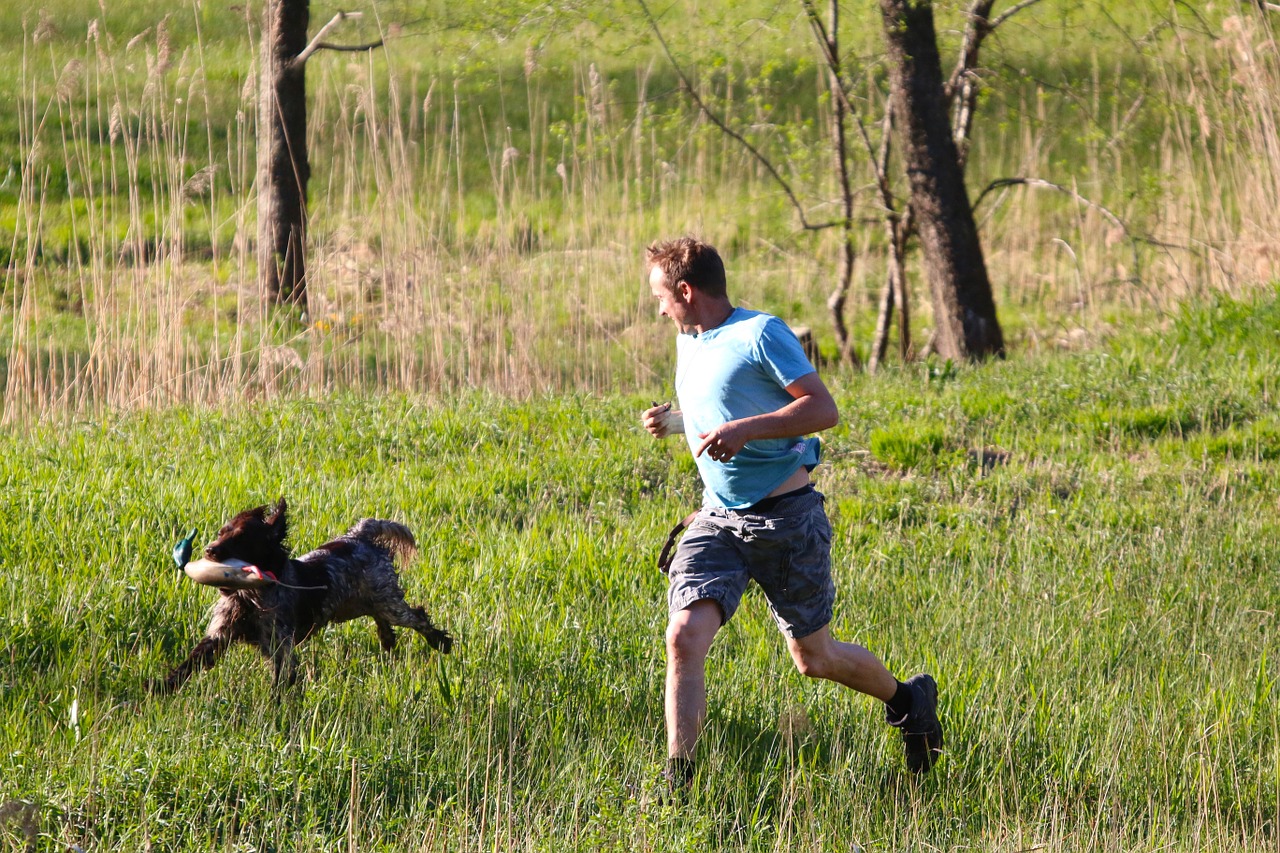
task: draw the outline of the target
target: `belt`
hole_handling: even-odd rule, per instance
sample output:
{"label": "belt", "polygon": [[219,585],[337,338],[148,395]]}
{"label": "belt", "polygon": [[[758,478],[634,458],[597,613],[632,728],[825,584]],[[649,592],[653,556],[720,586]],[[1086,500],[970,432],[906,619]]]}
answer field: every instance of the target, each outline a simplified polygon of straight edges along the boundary
{"label": "belt", "polygon": [[680,535],[695,519],[700,510],[695,510],[683,518],[672,528],[662,549],[657,565],[664,574],[668,573],[670,565],[674,557],[673,550]]}
{"label": "belt", "polygon": [[816,491],[813,483],[809,483],[804,486],[781,494],[768,496],[745,508],[730,510],[735,513],[752,514],[767,512],[775,508],[783,501],[787,499],[804,495]]}

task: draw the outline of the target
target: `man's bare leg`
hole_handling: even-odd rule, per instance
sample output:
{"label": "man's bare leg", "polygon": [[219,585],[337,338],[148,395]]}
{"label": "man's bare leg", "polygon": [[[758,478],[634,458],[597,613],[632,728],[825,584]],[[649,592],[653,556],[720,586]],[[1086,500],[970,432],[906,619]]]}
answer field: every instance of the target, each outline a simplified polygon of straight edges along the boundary
{"label": "man's bare leg", "polygon": [[705,661],[713,640],[722,624],[722,615],[718,602],[702,600],[671,616],[666,633],[667,663],[665,709],[669,759],[681,762],[691,762],[706,714]]}
{"label": "man's bare leg", "polygon": [[875,655],[861,646],[836,640],[830,635],[829,627],[825,626],[816,632],[799,640],[788,639],[788,647],[797,669],[806,676],[834,681],[859,692],[886,702],[892,699],[898,686],[898,681]]}
{"label": "man's bare leg", "polygon": [[934,765],[943,748],[943,731],[937,715],[937,684],[931,676],[922,672],[900,684],[875,655],[863,647],[834,640],[826,626],[818,631],[800,640],[789,640],[788,646],[798,670],[806,676],[834,681],[861,693],[875,697],[886,704],[886,721],[900,730],[906,752],[907,766],[912,773],[924,773]]}

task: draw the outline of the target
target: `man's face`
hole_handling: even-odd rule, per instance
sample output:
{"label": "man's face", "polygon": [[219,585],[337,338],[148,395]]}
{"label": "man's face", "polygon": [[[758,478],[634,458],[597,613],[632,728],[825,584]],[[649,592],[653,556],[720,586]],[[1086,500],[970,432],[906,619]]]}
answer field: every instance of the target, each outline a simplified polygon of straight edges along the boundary
{"label": "man's face", "polygon": [[694,325],[690,316],[690,306],[687,299],[689,286],[681,282],[674,290],[668,286],[664,272],[655,265],[650,271],[649,280],[653,297],[658,301],[658,315],[670,318],[680,332],[687,333],[693,330]]}

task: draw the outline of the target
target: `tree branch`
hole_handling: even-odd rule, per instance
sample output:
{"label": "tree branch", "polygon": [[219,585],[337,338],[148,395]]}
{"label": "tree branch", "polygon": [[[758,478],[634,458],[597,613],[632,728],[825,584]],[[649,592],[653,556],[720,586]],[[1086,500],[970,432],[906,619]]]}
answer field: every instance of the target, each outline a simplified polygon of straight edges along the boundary
{"label": "tree branch", "polygon": [[806,218],[803,207],[789,184],[768,159],[744,137],[732,129],[712,111],[698,95],[689,79],[674,57],[645,0],[636,0],[684,89],[701,112],[711,122],[723,133],[738,142],[766,169],[788,198],[796,212],[805,231],[821,230],[843,224],[839,221],[823,223],[810,223]]}
{"label": "tree branch", "polygon": [[341,45],[324,42],[316,45],[316,50],[329,50],[343,52],[363,52],[375,49],[384,45],[384,39],[380,39],[366,44],[354,45]]}
{"label": "tree branch", "polygon": [[1007,177],[994,180],[978,195],[972,206],[975,211],[984,198],[992,191],[1013,186],[1027,186],[1059,191],[1088,206],[1096,209],[1115,225],[1121,228],[1128,237],[1131,233],[1130,229],[1120,218],[1106,207],[1083,196],[1070,188],[1038,178],[1018,177]]}
{"label": "tree branch", "polygon": [[362,17],[362,12],[339,12],[319,30],[308,45],[290,62],[295,67],[302,65],[319,49],[344,50],[360,51],[371,50],[382,45],[381,38],[375,43],[359,46],[336,46],[323,42],[324,37],[333,29],[347,19],[358,19]]}
{"label": "tree branch", "polygon": [[945,96],[949,99],[953,99],[962,80],[970,74],[977,63],[978,54],[982,42],[990,31],[991,25],[988,19],[995,0],[973,0],[966,14],[966,26],[957,63],[944,87]]}
{"label": "tree branch", "polygon": [[1147,235],[1135,234],[1120,217],[1101,204],[1081,195],[1073,189],[1038,178],[1012,177],[997,179],[991,182],[978,196],[973,205],[975,210],[988,193],[998,189],[1019,185],[1044,189],[1049,189],[1064,193],[1078,202],[1098,211],[1117,227],[1121,229],[1133,248],[1134,270],[1138,269],[1139,262],[1137,244],[1142,243],[1162,250],[1171,257],[1170,250],[1175,249],[1186,251],[1192,251],[1187,247],[1169,243]]}
{"label": "tree branch", "polygon": [[1022,0],[1022,1],[1000,15],[990,23],[989,29],[994,30],[1014,15],[1026,8],[1040,1],[1038,0]]}
{"label": "tree branch", "polygon": [[993,20],[989,18],[996,0],[973,0],[967,13],[967,23],[957,64],[944,86],[944,94],[953,104],[953,134],[959,153],[962,169],[967,161],[968,143],[978,96],[978,83],[975,72],[981,46],[986,38],[1014,15],[1041,0],[1022,0]]}

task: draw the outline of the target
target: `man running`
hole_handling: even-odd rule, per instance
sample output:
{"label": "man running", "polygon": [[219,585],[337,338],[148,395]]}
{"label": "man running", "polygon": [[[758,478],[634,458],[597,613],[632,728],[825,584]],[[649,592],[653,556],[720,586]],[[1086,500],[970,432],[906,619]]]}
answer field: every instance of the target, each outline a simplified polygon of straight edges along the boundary
{"label": "man running", "polygon": [[814,434],[838,423],[837,406],[791,330],[777,317],[736,307],[728,299],[723,261],[713,247],[689,237],[653,244],[645,251],[650,288],[660,315],[670,318],[678,329],[676,383],[679,411],[667,404],[647,409],[641,417],[645,429],[658,438],[684,432],[705,487],[702,507],[677,547],[669,568],[665,713],[669,760],[662,776],[673,791],[687,787],[693,778],[695,748],[706,714],[705,661],[715,635],[734,614],[750,579],[760,584],[798,670],[805,676],[830,680],[885,702],[887,722],[902,731],[908,769],[919,774],[931,768],[943,745],[934,678],[922,673],[900,683],[868,649],[832,638],[829,628],[836,593],[830,570],[830,529],[822,495],[811,485],[809,473],[819,462],[821,446]]}

